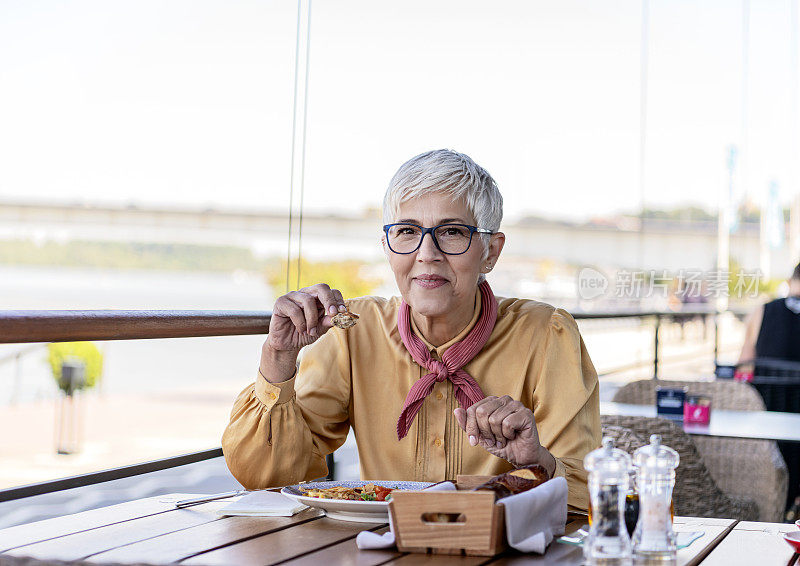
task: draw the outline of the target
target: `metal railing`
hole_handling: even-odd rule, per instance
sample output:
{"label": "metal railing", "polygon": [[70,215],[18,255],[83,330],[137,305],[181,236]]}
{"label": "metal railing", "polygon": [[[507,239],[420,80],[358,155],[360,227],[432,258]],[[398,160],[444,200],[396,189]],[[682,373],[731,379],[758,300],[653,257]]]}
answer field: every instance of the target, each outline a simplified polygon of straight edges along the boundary
{"label": "metal railing", "polygon": [[221,336],[264,334],[268,333],[271,311],[189,311],[167,310],[118,311],[110,310],[37,310],[33,311],[0,311],[0,343],[60,342],[68,341],[115,340]]}
{"label": "metal railing", "polygon": [[[270,311],[202,311],[152,310],[138,311],[88,310],[76,311],[0,311],[0,343],[20,343],[121,340],[221,336],[268,334],[271,315]],[[203,451],[55,480],[0,490],[0,502],[12,500],[111,481],[221,457],[223,449],[216,448]],[[329,456],[328,465],[331,475],[334,468],[333,459]],[[21,350],[8,357],[12,359],[26,352]]]}
{"label": "metal railing", "polygon": [[[720,312],[708,309],[698,309],[689,311],[642,311],[620,312],[572,312],[572,316],[577,320],[618,319],[628,318],[649,319],[654,320],[652,371],[652,379],[658,379],[661,360],[660,349],[660,334],[662,321],[682,322],[697,318],[702,318],[704,327],[706,326],[709,318],[713,318],[714,328],[714,348],[713,352],[714,360],[718,359],[720,345],[719,318]],[[616,369],[618,371],[638,367],[638,364]],[[731,310],[725,312],[731,312],[737,316],[741,316],[743,312]]]}
{"label": "metal railing", "polygon": [[[187,311],[165,310],[128,311],[100,310],[42,310],[38,311],[0,311],[0,343],[21,343],[119,340],[268,334],[271,311]],[[221,447],[199,452],[45,482],[0,490],[0,502],[12,500],[115,480],[198,462],[222,456]],[[715,359],[717,354],[718,336],[717,313],[705,310],[675,312],[663,311],[649,311],[573,313],[575,320],[610,319],[654,319],[653,377],[657,378],[659,362],[659,335],[662,319],[703,317],[704,323],[709,315],[715,319]],[[333,458],[328,455],[329,478],[333,473],[334,467]]]}
{"label": "metal railing", "polygon": [[[264,334],[268,333],[271,311],[196,311],[150,310],[139,311],[87,310],[77,311],[55,310],[51,311],[0,311],[0,343],[20,343],[74,341],[85,340],[89,341],[222,336]],[[699,317],[706,323],[709,316],[713,317],[715,329],[714,359],[718,358],[719,338],[718,313],[710,310],[686,311],[575,312],[571,314],[577,320],[618,319],[634,318],[654,320],[653,377],[657,378],[660,359],[660,329],[663,319],[675,321]]]}
{"label": "metal railing", "polygon": [[28,355],[43,348],[43,344],[33,344],[15,351],[3,357],[0,357],[0,366],[10,363],[14,363],[14,376],[10,399],[12,405],[16,404],[19,397],[22,385],[22,359]]}
{"label": "metal railing", "polygon": [[207,450],[131,465],[54,480],[0,490],[0,502],[9,501],[59,491],[87,486],[163,470],[216,458],[223,455],[221,447]]}

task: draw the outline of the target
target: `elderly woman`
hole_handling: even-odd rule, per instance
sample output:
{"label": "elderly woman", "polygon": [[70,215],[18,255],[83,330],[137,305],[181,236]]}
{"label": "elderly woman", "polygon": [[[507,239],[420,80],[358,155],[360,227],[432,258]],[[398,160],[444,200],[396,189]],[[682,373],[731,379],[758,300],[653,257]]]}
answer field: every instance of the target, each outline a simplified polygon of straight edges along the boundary
{"label": "elderly woman", "polygon": [[569,505],[584,510],[589,504],[582,458],[600,443],[598,379],[573,318],[567,312],[533,300],[495,297],[485,277],[498,261],[506,236],[498,231],[502,217],[502,198],[492,177],[467,156],[447,149],[423,153],[402,165],[389,184],[384,201],[384,249],[402,297],[396,298],[365,297],[349,301],[349,310],[360,315],[359,324],[346,330],[332,327],[332,315],[345,310],[342,294],[324,283],[288,293],[275,301],[269,334],[262,348],[259,377],[236,399],[222,443],[227,463],[234,476],[249,489],[296,483],[326,475],[325,456],[343,444],[351,427],[355,433],[363,479],[399,479],[436,482],[463,474],[493,475],[526,465],[540,464],[553,476],[565,476],[569,487]]}

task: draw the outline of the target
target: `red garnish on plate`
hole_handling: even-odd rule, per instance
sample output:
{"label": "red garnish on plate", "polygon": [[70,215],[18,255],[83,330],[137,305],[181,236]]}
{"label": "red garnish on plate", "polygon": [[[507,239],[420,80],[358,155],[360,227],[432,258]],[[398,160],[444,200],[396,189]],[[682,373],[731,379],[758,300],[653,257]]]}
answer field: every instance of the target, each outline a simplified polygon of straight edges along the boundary
{"label": "red garnish on plate", "polygon": [[784,534],[784,540],[791,545],[796,553],[800,553],[800,531],[793,531]]}

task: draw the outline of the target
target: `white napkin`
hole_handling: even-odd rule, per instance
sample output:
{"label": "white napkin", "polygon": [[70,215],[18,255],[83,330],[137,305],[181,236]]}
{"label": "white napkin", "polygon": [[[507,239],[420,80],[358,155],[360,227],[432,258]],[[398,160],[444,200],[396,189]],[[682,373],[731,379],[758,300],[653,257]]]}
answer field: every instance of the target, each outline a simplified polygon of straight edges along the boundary
{"label": "white napkin", "polygon": [[[510,546],[523,552],[534,552],[542,554],[554,537],[564,533],[567,515],[567,502],[568,490],[566,480],[559,476],[533,489],[502,499],[502,503],[505,507],[506,537]],[[356,542],[359,549],[384,549],[393,547],[396,542],[390,515],[390,530],[382,535],[367,531],[363,531],[357,535]],[[455,490],[455,485],[451,482],[444,482],[433,486],[428,490]]]}
{"label": "white napkin", "polygon": [[291,516],[306,508],[305,505],[279,493],[270,491],[256,491],[242,497],[217,511],[220,515],[235,516],[267,517],[284,516]]}
{"label": "white napkin", "polygon": [[391,524],[390,525],[390,530],[381,535],[370,531],[363,531],[358,534],[356,538],[357,547],[361,550],[373,550],[390,548],[395,546],[395,536],[393,532]]}
{"label": "white napkin", "polygon": [[[358,534],[356,538],[357,547],[362,550],[377,549],[384,549],[394,547],[396,541],[394,533],[394,527],[392,523],[390,514],[389,516],[390,530],[381,535],[370,531],[363,531]],[[452,491],[456,490],[456,485],[452,482],[442,482],[425,489],[428,491]]]}
{"label": "white napkin", "polygon": [[567,502],[568,490],[566,480],[562,477],[557,477],[533,489],[501,499],[505,508],[506,536],[509,546],[522,552],[534,552],[542,554],[554,537],[564,534],[567,515]]}

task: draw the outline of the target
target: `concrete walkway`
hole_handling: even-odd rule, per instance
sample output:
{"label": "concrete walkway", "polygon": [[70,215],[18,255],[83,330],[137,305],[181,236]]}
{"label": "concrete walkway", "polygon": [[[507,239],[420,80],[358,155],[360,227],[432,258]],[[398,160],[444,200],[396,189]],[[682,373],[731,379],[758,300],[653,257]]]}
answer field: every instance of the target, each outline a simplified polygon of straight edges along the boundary
{"label": "concrete walkway", "polygon": [[0,451],[0,488],[33,483],[218,447],[236,392],[202,391],[115,396],[101,396],[91,393],[77,396],[76,405],[80,449],[77,453],[66,455],[56,453],[56,434],[59,400],[46,400],[4,408],[0,413],[0,430],[4,431]]}

